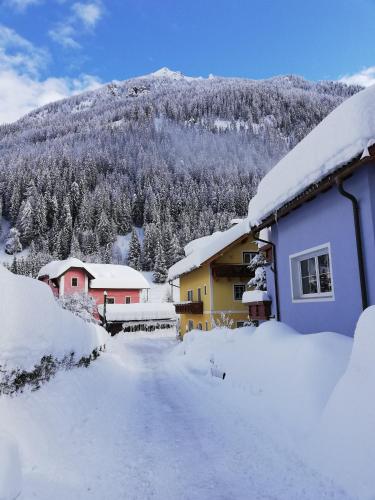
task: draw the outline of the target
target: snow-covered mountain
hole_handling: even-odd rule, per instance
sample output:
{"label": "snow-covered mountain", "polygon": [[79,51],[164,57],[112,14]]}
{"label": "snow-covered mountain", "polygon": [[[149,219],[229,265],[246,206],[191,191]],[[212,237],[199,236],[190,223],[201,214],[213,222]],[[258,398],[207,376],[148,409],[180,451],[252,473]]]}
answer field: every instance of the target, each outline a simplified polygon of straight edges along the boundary
{"label": "snow-covered mountain", "polygon": [[282,76],[264,80],[214,77],[188,77],[177,71],[163,68],[152,74],[124,81],[113,82],[98,89],[43,106],[14,123],[0,126],[0,190],[4,216],[19,229],[23,246],[34,242],[37,250],[63,257],[73,252],[96,259],[111,259],[111,245],[117,234],[127,234],[133,225],[145,228],[143,264],[144,270],[152,270],[159,250],[160,261],[168,265],[180,256],[182,246],[193,239],[226,227],[233,216],[245,216],[250,199],[262,175],[269,169],[335,107],[360,88],[334,82],[310,82],[295,76]]}

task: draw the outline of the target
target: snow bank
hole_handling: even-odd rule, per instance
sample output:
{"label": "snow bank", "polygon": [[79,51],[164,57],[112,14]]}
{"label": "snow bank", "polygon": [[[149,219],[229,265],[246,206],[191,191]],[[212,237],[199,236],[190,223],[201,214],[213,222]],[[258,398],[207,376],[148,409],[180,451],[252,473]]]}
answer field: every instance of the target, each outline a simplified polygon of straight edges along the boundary
{"label": "snow bank", "polygon": [[0,432],[0,500],[15,500],[21,492],[22,486],[22,481],[21,464],[18,447],[15,441],[7,433]]}
{"label": "snow bank", "polygon": [[363,152],[369,146],[375,142],[375,86],[371,86],[348,99],[333,111],[267,174],[259,184],[256,196],[249,202],[249,217],[251,226],[255,226],[286,203],[294,198],[312,184],[317,182],[327,175]]}
{"label": "snow bank", "polygon": [[335,389],[327,405],[315,436],[310,448],[311,458],[319,468],[332,476],[354,495],[360,498],[375,498],[375,478],[374,474],[375,450],[375,306],[371,306],[363,312],[357,324],[351,358],[347,370]]}
{"label": "snow bank", "polygon": [[239,223],[235,225],[228,230],[223,232],[216,232],[210,236],[203,237],[193,241],[185,246],[185,251],[186,257],[175,264],[169,269],[168,277],[168,281],[173,280],[186,273],[201,266],[204,262],[249,232],[249,224],[246,218]]}
{"label": "snow bank", "polygon": [[334,333],[323,333],[302,335],[281,323],[269,321],[256,328],[250,327],[235,330],[217,329],[208,332],[194,331],[186,334],[183,341],[176,349],[174,354],[180,363],[191,375],[211,378],[210,371],[212,365],[227,374],[223,383],[223,391],[227,392],[229,401],[235,406],[243,404],[264,422],[268,420],[269,428],[278,433],[283,429],[295,439],[310,431],[319,418],[336,383],[345,370],[349,358],[352,342],[350,338]]}
{"label": "snow bank", "polygon": [[8,369],[20,368],[29,371],[46,355],[51,355],[59,359],[74,351],[77,358],[88,355],[97,347],[105,342],[105,331],[100,327],[83,321],[69,312],[60,308],[56,302],[49,287],[45,284],[31,278],[14,275],[0,266],[0,287],[2,291],[0,303],[0,315],[1,319],[0,336],[0,367]]}

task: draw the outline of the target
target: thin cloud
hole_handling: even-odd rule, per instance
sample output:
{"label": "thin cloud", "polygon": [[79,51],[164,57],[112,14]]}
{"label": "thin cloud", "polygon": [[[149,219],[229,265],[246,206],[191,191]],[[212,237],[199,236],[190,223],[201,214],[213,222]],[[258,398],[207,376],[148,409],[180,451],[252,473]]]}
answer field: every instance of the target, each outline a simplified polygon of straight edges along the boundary
{"label": "thin cloud", "polygon": [[21,36],[14,30],[5,26],[0,24],[0,68],[7,69],[17,69],[24,73],[35,75],[44,67],[45,67],[49,60],[49,55],[47,51],[36,47],[26,39]]}
{"label": "thin cloud", "polygon": [[86,3],[76,2],[72,7],[73,12],[75,13],[76,17],[82,21],[86,28],[93,28],[101,18],[103,14],[102,6],[98,3]]}
{"label": "thin cloud", "polygon": [[81,46],[77,39],[80,33],[93,30],[103,15],[103,8],[101,2],[97,1],[93,2],[85,2],[87,3],[78,2],[74,3],[71,7],[72,14],[65,20],[55,25],[55,27],[49,31],[50,37],[56,42],[66,48],[71,48],[76,49],[81,47]]}
{"label": "thin cloud", "polygon": [[18,11],[22,12],[26,10],[29,6],[34,5],[40,4],[42,0],[4,0],[3,4],[4,4]]}
{"label": "thin cloud", "polygon": [[83,91],[95,89],[101,85],[100,79],[92,75],[83,74],[75,78],[64,77],[56,78],[52,77],[42,78],[41,76],[50,58],[48,52],[35,46],[16,32],[4,25],[0,25],[0,123],[12,122],[34,109],[47,103],[79,93]]}
{"label": "thin cloud", "polygon": [[365,68],[358,72],[350,75],[345,75],[338,80],[346,84],[359,85],[364,87],[368,87],[375,84],[375,66],[371,66],[366,68]]}

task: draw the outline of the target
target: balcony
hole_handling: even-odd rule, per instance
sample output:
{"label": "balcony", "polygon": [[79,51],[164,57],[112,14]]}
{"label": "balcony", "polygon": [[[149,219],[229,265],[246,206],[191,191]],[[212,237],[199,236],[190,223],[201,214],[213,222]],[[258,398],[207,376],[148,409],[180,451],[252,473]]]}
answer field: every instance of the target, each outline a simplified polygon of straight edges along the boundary
{"label": "balcony", "polygon": [[203,314],[203,302],[201,301],[187,301],[185,302],[175,303],[175,309],[177,314]]}
{"label": "balcony", "polygon": [[221,278],[233,278],[241,280],[248,280],[254,276],[254,271],[250,271],[248,264],[212,264],[212,274],[214,279]]}

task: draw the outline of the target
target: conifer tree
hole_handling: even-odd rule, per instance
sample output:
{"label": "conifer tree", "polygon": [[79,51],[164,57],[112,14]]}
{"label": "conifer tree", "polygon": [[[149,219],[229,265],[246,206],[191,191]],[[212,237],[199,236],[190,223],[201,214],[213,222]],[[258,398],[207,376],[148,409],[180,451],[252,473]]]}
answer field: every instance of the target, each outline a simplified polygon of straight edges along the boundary
{"label": "conifer tree", "polygon": [[137,234],[136,230],[133,228],[132,230],[130,242],[129,246],[128,261],[128,265],[133,268],[139,270],[141,270],[142,257],[141,252],[141,247]]}
{"label": "conifer tree", "polygon": [[166,265],[165,258],[164,250],[161,244],[159,244],[157,248],[155,264],[153,274],[153,281],[156,283],[165,283],[168,274],[168,270]]}

